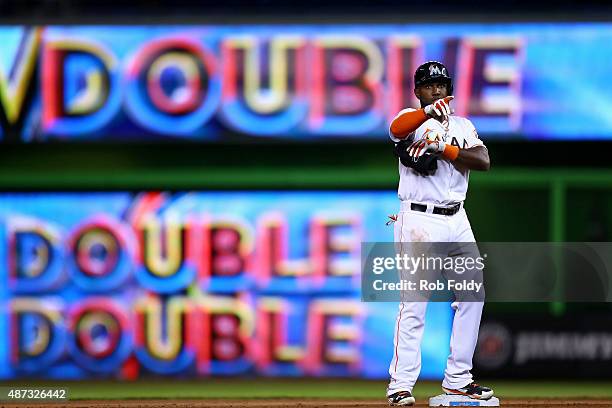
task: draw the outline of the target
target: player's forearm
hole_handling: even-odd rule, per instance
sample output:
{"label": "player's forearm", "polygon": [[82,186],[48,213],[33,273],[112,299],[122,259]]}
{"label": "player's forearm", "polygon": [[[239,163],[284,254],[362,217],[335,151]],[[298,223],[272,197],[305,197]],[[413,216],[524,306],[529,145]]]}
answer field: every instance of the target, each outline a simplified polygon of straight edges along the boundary
{"label": "player's forearm", "polygon": [[453,112],[448,103],[455,97],[451,96],[449,96],[437,100],[421,109],[405,112],[395,117],[390,126],[390,131],[396,138],[403,139],[420,127],[425,122],[430,118],[433,118],[441,122]]}
{"label": "player's forearm", "polygon": [[397,117],[391,122],[390,129],[391,133],[396,137],[402,139],[409,135],[422,125],[429,117],[425,113],[423,109],[419,109],[414,111],[406,112],[402,114]]}
{"label": "player's forearm", "polygon": [[485,147],[481,146],[475,146],[470,148],[464,149],[459,149],[459,153],[454,161],[456,165],[472,170],[488,171],[490,168],[490,161],[488,151]]}

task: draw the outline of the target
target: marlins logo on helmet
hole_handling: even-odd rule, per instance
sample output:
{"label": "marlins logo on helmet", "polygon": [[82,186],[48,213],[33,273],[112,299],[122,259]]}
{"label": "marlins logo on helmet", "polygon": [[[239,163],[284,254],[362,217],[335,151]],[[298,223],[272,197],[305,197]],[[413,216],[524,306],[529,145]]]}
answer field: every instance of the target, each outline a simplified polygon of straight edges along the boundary
{"label": "marlins logo on helmet", "polygon": [[447,72],[445,67],[441,67],[438,65],[433,65],[433,64],[429,66],[429,72],[430,76],[439,75],[443,76],[447,76]]}

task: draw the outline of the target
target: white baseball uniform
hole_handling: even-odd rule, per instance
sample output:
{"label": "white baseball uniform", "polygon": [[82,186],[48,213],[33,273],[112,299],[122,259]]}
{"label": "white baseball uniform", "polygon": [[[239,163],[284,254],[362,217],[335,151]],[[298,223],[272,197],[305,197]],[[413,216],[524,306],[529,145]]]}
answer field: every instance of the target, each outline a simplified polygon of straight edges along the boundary
{"label": "white baseball uniform", "polygon": [[[467,190],[470,170],[457,170],[451,162],[440,157],[435,175],[423,176],[399,163],[400,178],[398,192],[401,205],[397,220],[394,225],[394,242],[476,242],[463,205],[457,214],[447,216],[432,213],[434,206],[445,207],[464,202]],[[421,302],[400,302],[395,328],[393,357],[389,369],[390,379],[387,396],[399,391],[412,391],[420,372],[421,364],[421,341],[424,329],[427,301]],[[450,342],[450,351],[442,385],[446,388],[455,389],[461,388],[472,382],[472,359],[477,340],[483,304],[482,302],[455,302],[451,306],[455,311]],[[473,125],[468,119],[451,115],[443,124],[430,118],[418,128],[412,136],[416,140],[427,138],[433,140],[437,137],[446,142],[464,148],[483,145]],[[427,205],[427,212],[422,212],[411,210],[411,202]],[[408,108],[400,112],[398,116],[405,112],[413,109]],[[391,140],[400,141],[390,133]]]}

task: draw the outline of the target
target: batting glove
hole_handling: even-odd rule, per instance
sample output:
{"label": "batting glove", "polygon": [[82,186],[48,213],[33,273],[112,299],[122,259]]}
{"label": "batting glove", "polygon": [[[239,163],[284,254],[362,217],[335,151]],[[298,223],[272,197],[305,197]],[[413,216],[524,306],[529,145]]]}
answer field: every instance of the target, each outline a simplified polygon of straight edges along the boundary
{"label": "batting glove", "polygon": [[449,116],[452,112],[449,103],[454,97],[452,96],[448,96],[444,98],[437,100],[433,103],[429,105],[427,105],[424,109],[425,114],[431,118],[437,119],[442,118]]}
{"label": "batting glove", "polygon": [[408,155],[414,159],[412,160],[416,160],[428,152],[435,154],[440,154],[445,151],[446,143],[442,141],[430,141],[423,139],[413,142],[408,149]]}

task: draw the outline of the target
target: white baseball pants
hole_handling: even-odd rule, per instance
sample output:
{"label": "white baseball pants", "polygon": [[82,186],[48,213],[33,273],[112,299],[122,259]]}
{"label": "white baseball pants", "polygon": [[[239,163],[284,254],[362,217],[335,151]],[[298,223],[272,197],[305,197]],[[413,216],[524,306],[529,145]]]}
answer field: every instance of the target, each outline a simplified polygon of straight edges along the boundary
{"label": "white baseball pants", "polygon": [[[421,370],[421,342],[424,329],[427,301],[420,302],[400,302],[395,328],[393,357],[389,368],[390,380],[387,395],[400,391],[412,391]],[[477,341],[479,328],[483,306],[483,302],[454,302],[450,305],[455,311],[450,342],[450,352],[444,374],[443,387],[453,389],[461,388],[472,382],[472,360]],[[475,242],[467,215],[463,207],[453,217],[409,210],[409,202],[402,202],[402,209],[394,226],[394,242]],[[428,211],[432,208],[430,204]]]}

